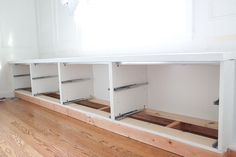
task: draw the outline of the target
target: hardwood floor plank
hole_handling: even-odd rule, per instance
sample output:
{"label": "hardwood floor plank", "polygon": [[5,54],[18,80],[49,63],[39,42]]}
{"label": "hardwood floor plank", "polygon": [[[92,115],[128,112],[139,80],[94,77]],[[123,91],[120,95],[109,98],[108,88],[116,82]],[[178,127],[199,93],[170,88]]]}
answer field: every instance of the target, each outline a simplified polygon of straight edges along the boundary
{"label": "hardwood floor plank", "polygon": [[[12,154],[17,154],[17,156],[48,156],[46,157],[55,156],[67,156],[90,157],[179,157],[179,156],[151,146],[133,140],[93,126],[66,116],[46,109],[22,100],[7,100],[6,102],[0,104],[0,125],[5,127],[0,128],[0,156],[10,156],[3,150],[11,150]],[[19,150],[24,150],[25,154],[19,153]],[[23,143],[23,145],[19,145],[19,143]]]}
{"label": "hardwood floor plank", "polygon": [[[9,156],[18,156],[31,157],[31,156],[38,157],[42,157],[42,156],[38,151],[33,148],[17,134],[8,128],[4,127],[4,125],[0,127],[0,149],[2,150],[0,154],[0,156],[4,156],[3,154],[5,154],[5,156],[8,156],[7,154],[9,154]],[[13,148],[15,149],[12,149]]]}

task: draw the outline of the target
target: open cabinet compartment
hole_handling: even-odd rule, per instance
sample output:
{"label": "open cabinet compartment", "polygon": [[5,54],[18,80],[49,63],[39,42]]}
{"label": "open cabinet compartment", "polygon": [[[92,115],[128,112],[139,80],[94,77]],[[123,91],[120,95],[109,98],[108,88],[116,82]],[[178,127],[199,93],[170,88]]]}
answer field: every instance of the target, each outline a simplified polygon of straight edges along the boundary
{"label": "open cabinet compartment", "polygon": [[59,86],[58,69],[58,64],[56,63],[35,63],[30,65],[31,76],[32,86],[32,95],[35,96],[42,95],[55,99],[60,100]]}
{"label": "open cabinet compartment", "polygon": [[113,63],[112,68],[114,118],[119,121],[142,129],[171,137],[182,141],[191,142],[212,148],[217,147],[218,131],[218,111],[219,106],[213,103],[219,98],[219,90],[220,68],[219,64],[166,64],[144,63],[146,64],[130,63]]}
{"label": "open cabinet compartment", "polygon": [[110,104],[109,83],[109,64],[103,64],[69,63],[60,63],[60,84],[61,100],[61,104],[63,104],[75,108],[84,110],[95,113],[100,113],[104,112],[105,113],[110,114]]}
{"label": "open cabinet compartment", "polygon": [[14,90],[23,90],[29,92],[31,92],[31,87],[30,70],[30,65],[26,64],[13,64],[12,67],[13,80],[13,84]]}

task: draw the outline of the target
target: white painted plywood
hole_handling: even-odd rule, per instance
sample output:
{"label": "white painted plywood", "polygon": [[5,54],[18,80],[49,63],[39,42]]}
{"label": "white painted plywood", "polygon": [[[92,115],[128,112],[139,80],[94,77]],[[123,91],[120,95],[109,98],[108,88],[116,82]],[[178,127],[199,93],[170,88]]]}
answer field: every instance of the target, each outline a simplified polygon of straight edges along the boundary
{"label": "white painted plywood", "polygon": [[[59,79],[57,75],[58,75],[58,66],[55,62],[54,64],[30,64],[31,81],[32,85],[32,93],[33,95],[38,94],[44,93],[51,92],[59,91]],[[34,79],[34,78],[41,77],[46,77],[49,76],[56,76],[51,78],[38,79]]]}
{"label": "white painted plywood", "polygon": [[[113,94],[114,116],[118,116],[125,113],[135,110],[143,109],[145,107],[143,106],[147,104],[147,87],[145,86],[140,86],[140,87],[119,91],[114,91]],[[132,65],[122,65],[118,66],[114,63],[112,67],[113,87],[116,88],[122,86],[128,85],[130,84],[147,82],[147,71],[146,66]]]}
{"label": "white painted plywood", "polygon": [[50,64],[31,64],[31,77],[33,78],[38,77],[49,76],[58,75],[58,70],[57,63],[52,63]]}
{"label": "white painted plywood", "polygon": [[33,94],[38,94],[50,92],[55,92],[59,91],[59,86],[58,77],[54,77],[56,78],[41,79],[37,80],[33,80],[32,83],[32,94],[35,95]]}
{"label": "white painted plywood", "polygon": [[31,66],[22,64],[20,65],[12,65],[12,67],[13,71],[12,69],[13,75],[30,74],[30,67]]}
{"label": "white painted plywood", "polygon": [[62,92],[62,102],[72,101],[72,100],[88,98],[91,96],[93,96],[93,85],[91,80],[87,81],[77,82],[74,83],[62,84],[61,88]]}
{"label": "white painted plywood", "polygon": [[23,77],[13,78],[13,81],[14,89],[24,88],[31,87],[31,85],[30,76],[26,76],[28,77]]}
{"label": "white painted plywood", "polygon": [[148,80],[149,84],[148,89],[148,107],[154,109],[189,116],[209,120],[218,121],[218,116],[219,106],[214,105],[213,102],[219,98],[219,75],[220,77],[219,69],[219,65],[149,65],[148,68]]}
{"label": "white painted plywood", "polygon": [[60,79],[61,81],[65,81],[77,79],[90,79],[88,80],[79,81],[67,83],[61,83],[61,103],[74,100],[76,99],[87,98],[93,95],[93,72],[92,65],[86,64],[66,64],[60,63]]}
{"label": "white painted plywood", "polygon": [[83,64],[66,64],[60,63],[61,79],[63,81],[77,79],[85,78],[89,78],[93,79],[92,66],[93,65]]}
{"label": "white painted plywood", "polygon": [[60,85],[62,86],[61,90],[62,96],[62,102],[78,99],[83,98],[87,98],[91,96],[95,97],[96,98],[109,101],[109,99],[110,101],[108,87],[109,89],[109,81],[108,64],[94,64],[96,65],[90,64],[66,64],[60,63],[60,73],[61,81],[64,81],[78,79],[85,79],[90,78],[90,80],[86,80],[82,81],[67,83]]}
{"label": "white painted plywood", "polygon": [[233,138],[235,137],[235,132],[234,128],[235,122],[235,98],[236,88],[235,84],[236,78],[236,65],[234,60],[230,60],[232,61],[221,62],[220,77],[220,94],[219,123],[219,142],[218,149],[222,151],[226,151],[229,146],[235,142]]}
{"label": "white painted plywood", "polygon": [[12,69],[13,81],[13,85],[14,89],[24,88],[28,87],[32,87],[31,86],[30,76],[18,77],[14,77],[14,75],[19,75],[30,74],[30,69],[29,65],[25,65],[21,64],[23,65],[12,65]]}
{"label": "white painted plywood", "polygon": [[109,74],[108,65],[93,65],[93,81],[94,93],[94,97],[98,98],[99,99],[110,101],[109,92],[108,87],[109,89]]}

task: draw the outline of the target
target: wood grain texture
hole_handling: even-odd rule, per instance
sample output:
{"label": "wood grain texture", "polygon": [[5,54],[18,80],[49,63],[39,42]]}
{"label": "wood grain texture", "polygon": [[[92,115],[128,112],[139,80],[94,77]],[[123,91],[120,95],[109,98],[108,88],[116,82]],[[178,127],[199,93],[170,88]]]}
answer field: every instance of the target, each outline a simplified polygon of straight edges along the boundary
{"label": "wood grain texture", "polygon": [[231,150],[229,149],[227,153],[227,157],[236,157],[236,151],[235,150]]}
{"label": "wood grain texture", "polygon": [[60,95],[56,93],[47,93],[43,94],[43,95],[57,99],[60,99]]}
{"label": "wood grain texture", "polygon": [[62,157],[128,157],[179,157],[178,155],[144,144],[96,127],[58,113],[49,110],[25,101],[15,99],[0,103],[0,157],[6,157],[16,156],[21,157],[55,157],[53,156]]}
{"label": "wood grain texture", "polygon": [[218,139],[218,131],[217,129],[213,129],[205,127],[195,125],[181,122],[182,123],[178,123],[180,124],[174,127],[171,128],[173,128],[184,131],[185,132],[187,132],[203,136],[215,139]]}
{"label": "wood grain texture", "polygon": [[[164,126],[175,129],[180,130],[186,132],[192,133],[194,134],[203,136],[215,139],[219,138],[218,137],[218,129],[214,129],[202,126],[200,126],[188,123],[176,121],[172,120],[174,119],[169,119],[161,117],[160,117],[157,115],[150,114],[149,112],[144,111],[140,112],[139,112],[128,117],[143,121],[159,125]],[[179,125],[176,125],[177,124]]]}
{"label": "wood grain texture", "polygon": [[174,122],[174,120],[164,118],[156,116],[151,115],[145,112],[141,112],[134,114],[130,116],[129,117],[140,120],[151,123],[163,126],[166,126]]}
{"label": "wood grain texture", "polygon": [[[115,122],[108,119],[99,117],[89,114],[80,112],[80,111],[72,109],[73,108],[67,108],[66,115],[82,121],[100,128],[106,129],[107,130],[124,136],[153,146],[159,148],[187,157],[220,157],[224,156],[225,153],[219,153],[210,151],[197,147],[177,141],[161,136],[144,131],[142,131],[132,127],[129,127],[120,123],[115,123]],[[29,101],[40,106],[47,108],[51,110],[55,110],[55,106],[58,106],[60,108],[64,108],[66,107],[61,105],[59,106],[57,102],[48,101],[47,99],[43,99],[36,97],[34,97],[27,93],[23,92],[17,92],[19,91],[15,92],[16,96],[17,97],[27,101]],[[205,126],[206,122],[200,120],[194,121],[194,119],[191,119],[191,122]],[[177,120],[178,119],[182,121],[186,121],[187,122],[186,118],[183,118],[178,116],[174,116],[171,115],[166,118],[170,117]],[[165,114],[158,112],[158,116],[160,116],[165,117]],[[193,138],[192,134],[188,139],[192,139]],[[214,129],[215,127],[215,123],[214,125],[210,125],[209,127],[213,126]],[[124,123],[128,123],[126,122],[121,122]],[[156,111],[155,114],[153,115],[156,115]],[[211,124],[213,123],[208,123]]]}
{"label": "wood grain texture", "polygon": [[108,106],[103,104],[93,102],[86,100],[82,100],[78,101],[73,101],[73,103],[88,107],[95,109],[98,109],[103,108]]}

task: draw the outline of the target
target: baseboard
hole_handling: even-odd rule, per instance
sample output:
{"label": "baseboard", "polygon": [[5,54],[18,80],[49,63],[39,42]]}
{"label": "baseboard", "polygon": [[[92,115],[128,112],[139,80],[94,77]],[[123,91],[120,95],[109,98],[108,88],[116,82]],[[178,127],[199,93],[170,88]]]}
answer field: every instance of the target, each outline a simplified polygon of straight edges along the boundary
{"label": "baseboard", "polygon": [[0,91],[0,98],[4,98],[2,97],[9,98],[14,97],[14,92],[12,91],[6,91],[8,92],[4,91]]}

